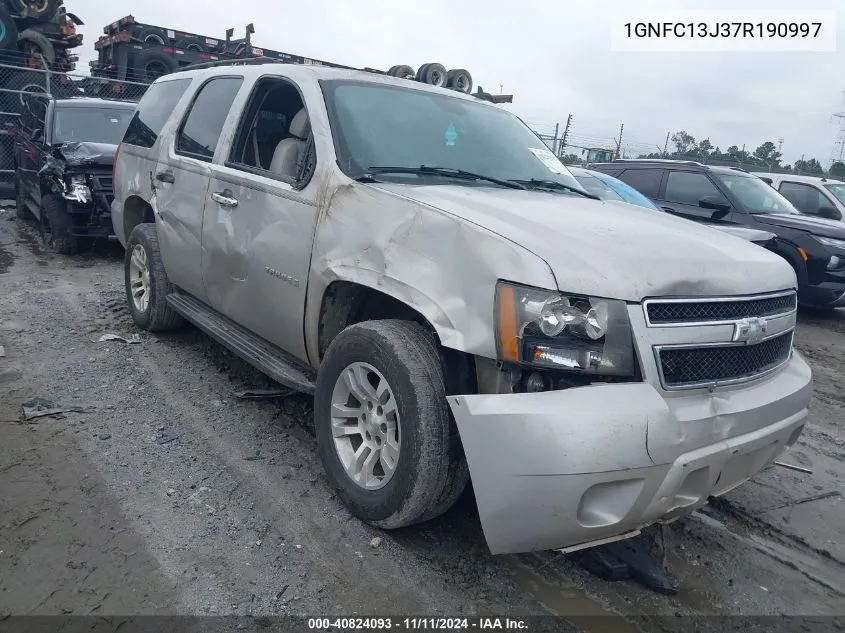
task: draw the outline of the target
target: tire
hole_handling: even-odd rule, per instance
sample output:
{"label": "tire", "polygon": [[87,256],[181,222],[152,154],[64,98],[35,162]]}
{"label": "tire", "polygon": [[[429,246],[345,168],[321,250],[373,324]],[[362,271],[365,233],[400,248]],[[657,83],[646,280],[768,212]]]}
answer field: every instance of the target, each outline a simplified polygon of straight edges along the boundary
{"label": "tire", "polygon": [[207,52],[207,47],[203,38],[192,36],[186,37],[179,40],[175,43],[176,48],[201,52]]}
{"label": "tire", "polygon": [[[361,323],[347,328],[333,340],[323,360],[316,383],[314,419],[319,454],[331,484],[352,514],[369,524],[386,529],[395,529],[425,521],[445,512],[460,495],[468,477],[460,445],[448,407],[441,363],[434,337],[419,324],[397,320],[381,320]],[[373,376],[377,371],[390,387],[398,416],[393,422],[398,429],[398,435],[389,426],[380,443],[376,438],[379,429],[387,425],[374,422],[373,435],[366,438],[381,446],[398,437],[398,457],[391,475],[387,477],[380,451],[377,465],[384,475],[369,489],[354,482],[343,464],[333,436],[333,397],[345,398],[343,374],[356,365]],[[363,413],[359,420],[369,411],[380,413],[380,405],[374,409],[353,396],[350,400],[357,400]],[[349,434],[340,439],[349,441],[349,449],[354,449],[353,438],[357,437],[364,446],[364,435]]]}
{"label": "tire", "polygon": [[410,79],[414,79],[416,75],[412,67],[407,65],[398,65],[392,67],[388,72],[389,75],[400,78]]}
{"label": "tire", "polygon": [[28,17],[37,19],[40,21],[48,21],[53,18],[60,4],[61,4],[59,0],[34,0],[28,4]]}
{"label": "tire", "polygon": [[143,50],[135,56],[133,64],[134,75],[133,79],[150,83],[159,77],[172,72],[176,70],[177,65],[174,59],[161,51],[155,50]]}
{"label": "tire", "polygon": [[15,22],[8,11],[4,6],[0,5],[0,51],[11,50],[17,50],[18,30]]}
{"label": "tire", "polygon": [[473,82],[472,77],[468,71],[464,69],[452,69],[447,72],[446,87],[468,94],[472,92]]}
{"label": "tire", "polygon": [[3,86],[8,90],[17,92],[9,92],[3,93],[0,97],[3,107],[14,113],[18,113],[22,112],[24,107],[23,92],[47,94],[44,76],[42,72],[34,72],[21,69]]}
{"label": "tire", "polygon": [[25,52],[25,49],[29,49],[34,53],[38,51],[50,67],[56,62],[56,54],[55,47],[43,33],[33,28],[28,28],[18,34],[18,48],[21,52]]}
{"label": "tire", "polygon": [[[167,295],[173,292],[174,288],[168,279],[160,253],[156,226],[152,223],[143,223],[136,226],[129,235],[126,246],[124,267],[126,296],[129,310],[133,320],[138,327],[151,332],[160,332],[180,329],[184,324],[183,318],[168,306],[166,299]],[[137,265],[132,262],[136,254],[136,249],[142,250],[147,275],[146,282],[147,301],[136,303],[133,293],[133,283],[141,278]]]}
{"label": "tire", "polygon": [[447,72],[444,66],[438,63],[430,63],[422,65],[417,73],[417,80],[427,84],[439,87],[442,87],[446,85]]}
{"label": "tire", "polygon": [[140,30],[136,37],[144,44],[154,46],[166,46],[171,43],[166,31],[162,29],[153,27],[148,27]]}
{"label": "tire", "polygon": [[66,201],[54,194],[42,196],[40,225],[44,246],[53,252],[64,255],[72,255],[78,252],[79,239],[71,234],[72,224],[72,216],[68,213]]}

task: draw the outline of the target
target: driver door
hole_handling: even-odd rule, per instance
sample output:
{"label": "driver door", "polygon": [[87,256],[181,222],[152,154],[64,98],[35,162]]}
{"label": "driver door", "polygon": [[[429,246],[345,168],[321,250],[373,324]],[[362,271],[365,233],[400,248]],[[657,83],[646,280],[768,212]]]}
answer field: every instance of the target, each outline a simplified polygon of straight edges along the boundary
{"label": "driver door", "polygon": [[730,209],[726,212],[722,212],[700,206],[701,199],[706,198],[716,201],[720,201],[729,206],[729,202],[712,181],[707,174],[699,172],[678,170],[669,170],[666,179],[662,195],[656,200],[656,204],[669,213],[692,220],[702,222],[725,222],[729,215]]}

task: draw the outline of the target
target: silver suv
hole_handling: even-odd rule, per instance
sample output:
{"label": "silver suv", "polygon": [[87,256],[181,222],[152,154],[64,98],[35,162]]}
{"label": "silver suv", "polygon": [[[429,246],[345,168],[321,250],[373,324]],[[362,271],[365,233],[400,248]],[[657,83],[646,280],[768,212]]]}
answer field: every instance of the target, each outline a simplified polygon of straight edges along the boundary
{"label": "silver suv", "polygon": [[314,395],[317,447],[329,480],[354,515],[383,529],[399,528],[440,515],[454,503],[471,478],[486,538],[492,553],[580,547],[633,534],[650,523],[675,519],[749,479],[798,439],[807,418],[812,372],[792,346],[796,315],[795,273],[784,260],[737,237],[621,202],[595,200],[518,117],[472,96],[367,72],[270,63],[193,69],[157,79],[143,99],[118,152],[112,213],[115,232],[126,248],[125,277],[129,308],[137,326],[152,331],[170,330],[190,321],[275,380]]}

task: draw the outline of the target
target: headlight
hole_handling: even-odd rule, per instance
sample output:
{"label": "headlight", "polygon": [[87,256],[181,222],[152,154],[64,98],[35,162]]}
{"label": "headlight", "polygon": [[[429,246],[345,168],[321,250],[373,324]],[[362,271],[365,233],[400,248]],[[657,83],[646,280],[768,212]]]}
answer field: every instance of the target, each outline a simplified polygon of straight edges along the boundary
{"label": "headlight", "polygon": [[845,240],[830,238],[826,237],[814,236],[815,239],[824,245],[840,249],[845,251]]}
{"label": "headlight", "polygon": [[72,175],[69,179],[69,184],[66,188],[65,197],[66,199],[84,204],[90,203],[93,198],[92,193],[87,183],[84,175]]}
{"label": "headlight", "polygon": [[626,304],[622,301],[560,293],[501,282],[496,287],[497,347],[500,360],[584,373],[630,377],[635,374],[635,362],[632,333]]}

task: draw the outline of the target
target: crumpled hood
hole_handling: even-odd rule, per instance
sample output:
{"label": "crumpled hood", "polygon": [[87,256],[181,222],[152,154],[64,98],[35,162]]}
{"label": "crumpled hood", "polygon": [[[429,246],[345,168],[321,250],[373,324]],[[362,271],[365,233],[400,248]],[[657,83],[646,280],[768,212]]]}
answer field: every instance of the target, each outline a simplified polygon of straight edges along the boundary
{"label": "crumpled hood", "polygon": [[54,154],[64,160],[67,166],[72,167],[91,165],[111,166],[114,162],[117,145],[89,142],[71,142],[62,144],[55,149]]}
{"label": "crumpled hood", "polygon": [[814,235],[839,239],[845,239],[845,222],[824,218],[819,218],[807,215],[789,214],[757,214],[754,216],[759,222],[772,226],[778,226],[796,229],[806,231]]}
{"label": "crumpled hood", "polygon": [[[787,262],[766,250],[743,239],[679,218],[620,202],[594,200],[552,193],[460,186],[417,186],[389,183],[380,183],[370,186],[422,203],[486,228],[534,253],[548,263],[556,278],[559,290],[638,302],[647,297],[671,295],[739,295],[781,290],[795,287],[795,274]],[[466,253],[465,257],[478,257],[484,254]]]}

